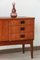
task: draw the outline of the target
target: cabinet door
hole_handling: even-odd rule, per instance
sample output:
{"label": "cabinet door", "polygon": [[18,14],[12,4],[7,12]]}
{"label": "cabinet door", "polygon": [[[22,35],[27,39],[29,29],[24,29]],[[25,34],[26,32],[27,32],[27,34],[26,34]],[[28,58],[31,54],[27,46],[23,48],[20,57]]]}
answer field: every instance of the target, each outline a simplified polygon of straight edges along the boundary
{"label": "cabinet door", "polygon": [[[14,25],[16,21],[17,23],[18,19],[17,21],[15,20],[14,24],[13,22],[14,20],[11,21],[9,21],[9,41],[19,40],[18,36],[16,35],[18,35],[20,31],[19,30],[19,26],[18,25]],[[16,38],[16,36],[17,36],[17,37]]]}
{"label": "cabinet door", "polygon": [[8,25],[8,20],[2,20],[2,41],[8,41],[9,39],[8,40],[9,36],[9,25],[8,27],[9,23]]}
{"label": "cabinet door", "polygon": [[2,21],[0,19],[0,42],[2,38]]}

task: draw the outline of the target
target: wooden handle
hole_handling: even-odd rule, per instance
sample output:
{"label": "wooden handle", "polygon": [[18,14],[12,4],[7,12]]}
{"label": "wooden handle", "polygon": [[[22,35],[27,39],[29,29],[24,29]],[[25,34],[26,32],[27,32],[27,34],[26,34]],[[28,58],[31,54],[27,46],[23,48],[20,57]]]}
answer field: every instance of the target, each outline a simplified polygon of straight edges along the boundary
{"label": "wooden handle", "polygon": [[25,27],[21,27],[20,30],[25,30]]}
{"label": "wooden handle", "polygon": [[19,23],[24,24],[25,24],[25,21],[22,21]]}

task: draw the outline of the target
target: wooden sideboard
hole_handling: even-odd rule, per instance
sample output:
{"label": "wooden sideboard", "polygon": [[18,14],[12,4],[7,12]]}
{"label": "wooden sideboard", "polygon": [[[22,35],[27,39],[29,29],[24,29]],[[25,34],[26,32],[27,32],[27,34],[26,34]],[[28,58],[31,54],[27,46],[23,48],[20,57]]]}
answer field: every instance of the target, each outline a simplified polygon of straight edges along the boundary
{"label": "wooden sideboard", "polygon": [[31,48],[31,56],[33,59],[33,47],[34,33],[34,22],[35,18],[33,17],[19,17],[17,18],[0,18],[0,46],[4,45],[8,45],[21,44],[23,45],[23,54],[24,52],[24,44],[30,44]]}

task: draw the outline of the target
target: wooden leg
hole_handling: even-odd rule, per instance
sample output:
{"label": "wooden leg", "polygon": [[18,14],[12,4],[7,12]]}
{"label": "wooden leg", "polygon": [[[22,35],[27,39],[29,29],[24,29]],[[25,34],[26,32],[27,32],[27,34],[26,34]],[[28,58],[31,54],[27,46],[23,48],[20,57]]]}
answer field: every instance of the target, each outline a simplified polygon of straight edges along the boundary
{"label": "wooden leg", "polygon": [[31,47],[31,58],[33,58],[33,42],[32,40]]}
{"label": "wooden leg", "polygon": [[23,53],[25,52],[25,45],[24,44],[22,45]]}

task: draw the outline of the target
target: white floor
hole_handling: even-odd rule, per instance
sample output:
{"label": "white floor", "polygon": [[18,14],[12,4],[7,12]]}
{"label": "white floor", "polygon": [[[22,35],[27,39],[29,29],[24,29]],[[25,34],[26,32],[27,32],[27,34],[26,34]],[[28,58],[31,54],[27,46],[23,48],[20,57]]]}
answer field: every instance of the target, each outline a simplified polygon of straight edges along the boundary
{"label": "white floor", "polygon": [[34,54],[33,53],[34,57],[35,58],[31,59],[30,53],[31,52],[27,51],[23,54],[22,52],[10,53],[0,54],[0,60],[40,60],[40,50],[35,51],[33,52]]}

